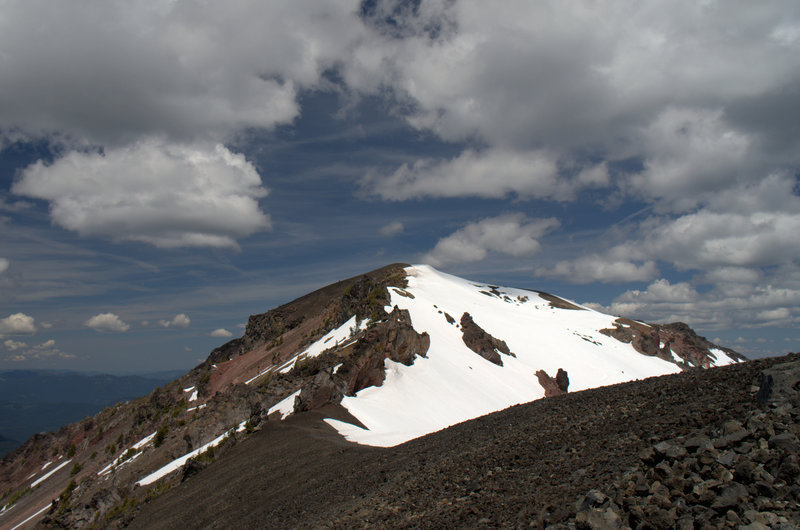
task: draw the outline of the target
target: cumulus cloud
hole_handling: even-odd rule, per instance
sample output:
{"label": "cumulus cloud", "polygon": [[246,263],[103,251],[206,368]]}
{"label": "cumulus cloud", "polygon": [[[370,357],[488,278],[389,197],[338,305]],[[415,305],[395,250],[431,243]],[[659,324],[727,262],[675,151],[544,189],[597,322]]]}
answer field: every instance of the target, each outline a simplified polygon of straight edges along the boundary
{"label": "cumulus cloud", "polygon": [[631,177],[631,186],[649,199],[662,199],[678,210],[685,210],[696,205],[706,195],[727,188],[733,183],[752,178],[753,170],[757,170],[759,159],[752,151],[754,140],[745,133],[735,129],[725,122],[721,111],[704,109],[699,110],[671,107],[666,109],[647,125],[640,137],[643,143],[644,171]]}
{"label": "cumulus cloud", "polygon": [[10,351],[15,351],[27,347],[27,343],[24,342],[11,340],[4,340],[4,345],[6,349]]}
{"label": "cumulus cloud", "polygon": [[[784,1],[767,9],[743,3],[732,6],[693,2],[638,4],[601,1],[576,6],[570,3],[509,3],[501,5],[468,1],[429,3],[416,10],[392,10],[392,24],[385,24],[387,12],[378,12],[371,24],[385,39],[372,42],[370,50],[357,50],[345,69],[349,83],[367,90],[391,85],[410,124],[449,141],[479,141],[500,152],[515,152],[524,158],[543,152],[559,167],[558,182],[572,179],[563,169],[579,153],[590,153],[605,161],[641,160],[642,170],[630,169],[617,180],[623,190],[681,211],[715,191],[742,182],[755,182],[778,167],[793,167],[798,163],[796,102],[800,63],[792,20],[800,19],[800,7]],[[367,179],[379,195],[395,199],[462,194],[501,196],[507,193],[560,198],[561,189],[541,185],[541,177],[498,173],[498,191],[488,191],[472,178],[455,179],[448,174],[454,162],[422,160],[382,176],[383,184]],[[612,181],[598,168],[575,180],[603,185]],[[466,162],[477,159],[469,149],[461,155]],[[468,184],[462,188],[453,187],[454,181]],[[740,28],[734,36],[728,28]]]}
{"label": "cumulus cloud", "polygon": [[102,313],[91,317],[83,324],[86,326],[98,332],[126,332],[130,327],[130,325],[121,320],[118,315],[111,313]]}
{"label": "cumulus cloud", "polygon": [[160,326],[165,328],[172,327],[185,328],[189,326],[191,322],[190,318],[183,313],[178,314],[170,320],[159,320],[158,323]]}
{"label": "cumulus cloud", "polygon": [[[720,329],[728,327],[752,328],[789,325],[800,321],[800,314],[796,309],[800,304],[800,288],[788,286],[758,285],[744,285],[742,289],[731,290],[724,284],[715,286],[710,290],[701,292],[688,282],[673,283],[663,278],[652,283],[644,290],[628,290],[613,300],[609,307],[595,307],[600,310],[614,314],[657,322],[682,321],[709,329]],[[771,279],[777,283],[784,281],[776,276]]]}
{"label": "cumulus cloud", "polygon": [[126,147],[107,150],[103,153],[73,151],[49,165],[39,162],[27,167],[12,188],[14,193],[51,201],[51,215],[54,222],[81,235],[105,237],[115,240],[136,240],[162,247],[197,246],[236,246],[236,239],[270,227],[269,218],[259,210],[258,199],[267,193],[256,170],[242,155],[234,154],[223,146],[169,145],[151,139]]}
{"label": "cumulus cloud", "polygon": [[214,337],[223,338],[228,338],[234,335],[229,331],[223,328],[218,328],[210,333],[210,336]]}
{"label": "cumulus cloud", "polygon": [[[4,3],[0,32],[5,84],[0,103],[0,128],[39,136],[57,131],[104,145],[126,143],[145,134],[162,134],[181,141],[203,137],[219,138],[247,127],[269,127],[292,120],[300,112],[296,99],[298,89],[319,84],[325,71],[347,55],[347,51],[364,33],[356,13],[357,1],[313,5],[249,1],[228,5],[212,3],[156,2],[151,3],[105,2],[101,5],[84,0],[68,5],[51,5],[41,0],[18,0]],[[36,35],[36,45],[30,45],[31,35]]]}
{"label": "cumulus cloud", "polygon": [[513,194],[526,197],[566,198],[572,194],[573,188],[568,183],[559,181],[555,159],[543,152],[516,152],[494,149],[486,152],[466,151],[455,158],[445,161],[430,159],[421,159],[410,165],[405,164],[388,176],[373,174],[367,176],[365,183],[369,190],[385,199],[396,200],[424,197],[450,197],[473,196],[492,198],[502,198]]}
{"label": "cumulus cloud", "polygon": [[661,259],[682,269],[725,270],[728,274],[748,268],[774,266],[800,259],[800,248],[795,242],[800,226],[800,198],[794,192],[795,178],[785,174],[773,174],[754,184],[744,185],[717,193],[708,203],[692,212],[676,216],[655,216],[643,223],[634,237],[639,242],[628,242],[625,246],[629,252],[645,255],[652,259]]}
{"label": "cumulus cloud", "polygon": [[23,313],[16,313],[0,320],[0,336],[7,334],[31,334],[36,332],[35,322],[34,318]]}
{"label": "cumulus cloud", "polygon": [[655,261],[647,261],[640,263],[605,255],[594,254],[585,256],[569,261],[561,261],[551,268],[544,267],[537,269],[537,275],[559,278],[571,283],[584,284],[593,282],[618,283],[637,281],[647,281],[652,279],[659,273]]}
{"label": "cumulus cloud", "polygon": [[532,219],[521,213],[511,213],[470,223],[448,236],[439,240],[435,247],[420,259],[434,266],[440,266],[445,264],[478,261],[486,258],[489,252],[518,257],[529,256],[537,252],[541,246],[538,239],[551,230],[559,226],[559,222],[554,218]]}
{"label": "cumulus cloud", "polygon": [[384,236],[389,237],[400,234],[404,231],[404,226],[402,222],[396,221],[385,225],[381,227],[379,233]]}
{"label": "cumulus cloud", "polygon": [[56,347],[56,340],[50,339],[40,344],[29,347],[25,343],[15,342],[12,347],[8,344],[13,341],[5,341],[6,348],[15,353],[5,358],[13,362],[21,362],[35,360],[51,359],[55,358],[68,360],[76,358],[75,355],[64,352]]}

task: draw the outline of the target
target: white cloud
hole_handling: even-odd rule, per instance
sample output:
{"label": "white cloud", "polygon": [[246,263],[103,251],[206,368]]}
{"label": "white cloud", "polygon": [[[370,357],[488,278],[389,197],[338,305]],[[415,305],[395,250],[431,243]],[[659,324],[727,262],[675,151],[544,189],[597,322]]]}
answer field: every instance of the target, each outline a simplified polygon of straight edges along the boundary
{"label": "white cloud", "polygon": [[84,236],[96,236],[119,240],[141,241],[162,247],[201,246],[236,247],[236,239],[270,227],[269,217],[259,210],[258,199],[267,194],[254,167],[241,155],[233,153],[221,145],[174,145],[149,139],[127,147],[110,149],[104,153],[72,151],[50,165],[38,162],[26,168],[12,189],[14,193],[51,201],[50,213],[54,222]]}
{"label": "white cloud", "polygon": [[574,260],[558,262],[553,268],[537,268],[537,275],[542,276],[560,278],[571,283],[584,284],[593,282],[620,283],[652,280],[658,272],[655,262],[649,261],[638,263],[605,255],[594,254],[580,257]]}
{"label": "white cloud", "polygon": [[531,219],[520,213],[513,213],[485,219],[469,224],[450,235],[441,239],[431,251],[422,256],[421,260],[434,266],[440,266],[445,264],[478,261],[486,258],[489,252],[496,252],[505,255],[519,257],[532,255],[540,249],[539,238],[549,231],[559,226],[559,222],[554,218],[538,219]]}
{"label": "white cloud", "polygon": [[384,236],[389,237],[400,234],[404,231],[404,227],[403,222],[395,221],[381,227],[379,233]]}
{"label": "white cloud", "polygon": [[118,315],[111,313],[102,313],[91,317],[83,324],[86,326],[98,332],[126,332],[130,327],[130,325],[121,320]]}
{"label": "white cloud", "polygon": [[786,175],[773,174],[756,184],[743,186],[720,192],[703,207],[693,212],[673,218],[667,217],[656,217],[643,224],[640,237],[644,240],[636,246],[650,258],[663,259],[683,269],[707,269],[724,267],[747,268],[779,265],[800,258],[800,247],[795,243],[800,229],[800,198],[793,192],[794,178]]}
{"label": "white cloud", "polygon": [[714,193],[750,176],[758,159],[751,151],[754,140],[724,122],[721,111],[666,108],[641,134],[645,158],[644,171],[631,177],[631,184],[640,193],[651,199],[664,199],[680,211],[694,206],[709,193]]}
{"label": "white cloud", "polygon": [[171,320],[159,320],[158,323],[161,326],[165,328],[172,327],[186,328],[190,325],[191,321],[189,317],[183,313],[179,313]]}
{"label": "white cloud", "polygon": [[755,316],[757,320],[770,322],[774,324],[783,323],[788,323],[791,319],[791,313],[789,309],[785,307],[780,307],[782,308],[767,309],[758,312]]}
{"label": "white cloud", "polygon": [[[560,168],[586,152],[605,161],[640,160],[645,164],[641,174],[619,179],[622,188],[668,208],[686,209],[714,192],[744,182],[754,182],[779,167],[792,168],[800,162],[795,113],[785,111],[796,107],[800,59],[795,38],[800,6],[787,0],[766,6],[682,1],[675,3],[594,2],[577,5],[569,2],[507,2],[499,4],[465,0],[451,3],[439,2],[393,13],[392,24],[374,24],[376,32],[385,36],[356,51],[344,70],[350,84],[371,92],[387,86],[399,97],[398,109],[413,127],[431,131],[447,141],[471,141],[499,152],[513,152],[524,158],[543,152],[560,167],[556,180],[562,185],[573,178]],[[494,197],[515,193],[524,196],[563,198],[564,189],[542,185],[541,178],[522,178],[498,170],[495,191],[469,175],[458,180],[449,174],[454,162],[423,161],[368,180],[369,188],[385,198],[400,199],[423,196],[454,196],[458,193]],[[577,183],[607,184],[614,177],[598,169],[581,171]],[[460,158],[481,163],[472,151],[465,151]]]}
{"label": "white cloud", "polygon": [[10,351],[15,351],[27,347],[27,343],[24,342],[11,340],[4,340],[4,345],[6,349]]}
{"label": "white cloud", "polygon": [[9,260],[5,258],[0,258],[0,274],[1,274],[7,270],[10,264]]}
{"label": "white cloud", "polygon": [[545,152],[522,152],[494,149],[485,152],[465,151],[455,158],[447,161],[420,159],[411,165],[405,164],[388,176],[373,174],[367,176],[364,183],[369,191],[387,200],[402,200],[424,197],[451,197],[474,196],[493,198],[502,198],[512,195],[530,197],[564,199],[572,196],[575,188],[571,183],[559,180],[556,161]]}
{"label": "white cloud", "polygon": [[35,333],[36,330],[34,318],[22,313],[16,313],[0,320],[0,336],[7,334],[28,334]]}
{"label": "white cloud", "polygon": [[210,336],[214,337],[227,338],[228,338],[234,335],[231,332],[227,330],[222,328],[218,328],[210,333]]}
{"label": "white cloud", "polygon": [[[646,290],[629,290],[617,297],[610,306],[602,309],[613,314],[659,322],[682,321],[709,329],[770,327],[791,325],[800,321],[800,314],[796,309],[800,304],[800,288],[765,285],[751,285],[744,289],[729,289],[730,284],[718,284],[708,291],[699,292],[688,282],[672,283],[665,279],[659,279],[649,285]],[[777,283],[788,283],[779,272],[766,280]]]}
{"label": "white cloud", "polygon": [[325,70],[344,58],[365,32],[356,15],[358,3],[354,0],[324,4],[304,5],[292,2],[243,1],[232,4],[185,2],[105,2],[101,4],[83,0],[66,5],[53,5],[41,0],[6,1],[0,21],[0,49],[3,53],[4,89],[0,104],[0,128],[40,135],[58,131],[104,145],[126,143],[142,135],[163,134],[178,140],[224,136],[247,127],[269,127],[290,121],[300,113],[296,98],[298,88],[318,86]]}
{"label": "white cloud", "polygon": [[29,347],[24,343],[14,343],[13,347],[9,347],[9,341],[5,342],[6,347],[11,351],[16,352],[5,359],[14,362],[21,362],[35,360],[40,360],[56,358],[68,360],[76,358],[75,355],[64,352],[57,348],[55,340],[51,339],[40,344]]}

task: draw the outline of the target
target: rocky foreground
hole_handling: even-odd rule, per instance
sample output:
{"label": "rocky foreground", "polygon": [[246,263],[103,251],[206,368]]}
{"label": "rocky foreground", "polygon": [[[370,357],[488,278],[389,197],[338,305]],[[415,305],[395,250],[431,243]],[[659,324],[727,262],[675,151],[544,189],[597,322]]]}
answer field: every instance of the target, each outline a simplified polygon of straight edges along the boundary
{"label": "rocky foreground", "polygon": [[212,464],[188,466],[183,483],[147,502],[120,512],[107,524],[137,528],[214,527],[425,527],[439,527],[754,528],[796,528],[800,520],[799,403],[797,392],[800,354],[781,358],[757,360],[708,370],[698,370],[543,399],[473,420],[393,448],[383,449],[348,444],[321,421],[324,412],[311,411],[282,422],[266,422],[260,431],[227,448]]}

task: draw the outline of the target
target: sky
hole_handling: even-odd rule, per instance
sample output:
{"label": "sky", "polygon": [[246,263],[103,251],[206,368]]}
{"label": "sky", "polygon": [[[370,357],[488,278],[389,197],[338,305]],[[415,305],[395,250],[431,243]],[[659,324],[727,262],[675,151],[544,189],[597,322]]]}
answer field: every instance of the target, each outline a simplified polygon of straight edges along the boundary
{"label": "sky", "polygon": [[216,347],[242,334],[248,318],[322,286],[393,262],[424,263],[472,280],[551,292],[609,313],[657,322],[685,321],[710,339],[754,358],[800,350],[800,5],[795,1],[519,1],[439,0],[300,2],[293,1],[93,0],[0,0],[0,369],[60,369],[134,373],[191,368]]}

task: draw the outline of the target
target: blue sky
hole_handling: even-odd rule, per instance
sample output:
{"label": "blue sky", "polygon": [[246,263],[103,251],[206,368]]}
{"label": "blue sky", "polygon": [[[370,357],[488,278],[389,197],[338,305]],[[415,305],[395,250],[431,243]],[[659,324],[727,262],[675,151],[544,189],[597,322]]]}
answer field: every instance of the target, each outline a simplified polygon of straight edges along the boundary
{"label": "blue sky", "polygon": [[247,318],[321,286],[393,262],[426,263],[470,279],[550,291],[610,313],[661,322],[684,320],[708,337],[753,357],[800,350],[800,185],[800,8],[796,2],[484,2],[472,1],[203,3],[191,1],[53,3],[27,0],[4,2],[0,32],[0,368],[56,368],[126,373],[190,367],[216,346],[242,333]]}

